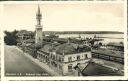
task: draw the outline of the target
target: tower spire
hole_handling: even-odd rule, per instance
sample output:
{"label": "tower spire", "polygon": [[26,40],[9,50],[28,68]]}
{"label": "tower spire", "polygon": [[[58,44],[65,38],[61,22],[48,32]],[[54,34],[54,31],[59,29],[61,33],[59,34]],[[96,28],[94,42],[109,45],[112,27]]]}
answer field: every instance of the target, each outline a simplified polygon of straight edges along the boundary
{"label": "tower spire", "polygon": [[38,12],[36,13],[41,14],[40,9],[39,3],[38,5]]}
{"label": "tower spire", "polygon": [[38,8],[36,16],[38,26],[39,25],[41,25],[42,14],[41,13],[39,4],[38,3]]}

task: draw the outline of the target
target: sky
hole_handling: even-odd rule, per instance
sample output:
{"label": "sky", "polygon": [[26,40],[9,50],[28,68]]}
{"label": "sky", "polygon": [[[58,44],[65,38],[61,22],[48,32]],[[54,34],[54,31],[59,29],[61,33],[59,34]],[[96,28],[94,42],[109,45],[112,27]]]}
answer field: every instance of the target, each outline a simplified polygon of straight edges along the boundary
{"label": "sky", "polygon": [[[124,31],[124,27],[123,24],[124,20],[123,19],[124,15],[123,11],[124,12],[123,4],[121,3],[81,3],[83,4],[77,3],[60,3],[62,4],[54,3],[47,3],[43,2],[45,3],[40,4],[41,14],[42,12],[42,18],[41,22],[43,27],[43,31]],[[36,20],[36,16],[38,4],[32,4],[26,3],[28,4],[5,4],[3,7],[3,16],[2,21],[4,30],[13,31],[14,29],[21,30],[26,30],[33,31],[35,30]]]}

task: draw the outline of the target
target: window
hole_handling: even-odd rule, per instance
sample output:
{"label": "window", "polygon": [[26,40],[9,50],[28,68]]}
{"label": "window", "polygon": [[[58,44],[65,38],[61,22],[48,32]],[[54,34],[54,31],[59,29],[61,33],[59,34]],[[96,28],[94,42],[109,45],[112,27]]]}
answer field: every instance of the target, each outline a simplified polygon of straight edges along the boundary
{"label": "window", "polygon": [[57,67],[57,63],[55,63],[55,67]]}
{"label": "window", "polygon": [[77,60],[80,60],[80,55],[77,55]]}
{"label": "window", "polygon": [[64,61],[64,58],[61,58],[62,62]]}
{"label": "window", "polygon": [[52,58],[52,54],[51,53],[50,58]]}
{"label": "window", "polygon": [[72,72],[72,64],[69,64],[68,67],[68,72]]}
{"label": "window", "polygon": [[89,58],[88,57],[87,53],[86,55],[85,53],[85,59]]}
{"label": "window", "polygon": [[59,59],[58,58],[57,54],[56,56],[55,54],[55,60]]}
{"label": "window", "polygon": [[60,65],[59,64],[59,69],[62,70],[62,66]]}
{"label": "window", "polygon": [[61,62],[61,57],[59,57],[59,61]]}
{"label": "window", "polygon": [[72,57],[68,57],[68,61],[71,62],[72,61]]}
{"label": "window", "polygon": [[55,60],[55,55],[53,55],[53,60]]}

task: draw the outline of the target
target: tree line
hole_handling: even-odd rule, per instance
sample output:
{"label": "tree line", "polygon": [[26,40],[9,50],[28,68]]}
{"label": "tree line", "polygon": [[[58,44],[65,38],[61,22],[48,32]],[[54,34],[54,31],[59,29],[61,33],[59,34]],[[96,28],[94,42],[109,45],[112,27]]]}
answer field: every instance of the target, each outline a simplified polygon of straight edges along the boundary
{"label": "tree line", "polygon": [[19,38],[15,35],[19,32],[16,30],[15,30],[11,32],[7,31],[4,31],[5,36],[4,37],[4,41],[6,45],[17,45],[17,38]]}

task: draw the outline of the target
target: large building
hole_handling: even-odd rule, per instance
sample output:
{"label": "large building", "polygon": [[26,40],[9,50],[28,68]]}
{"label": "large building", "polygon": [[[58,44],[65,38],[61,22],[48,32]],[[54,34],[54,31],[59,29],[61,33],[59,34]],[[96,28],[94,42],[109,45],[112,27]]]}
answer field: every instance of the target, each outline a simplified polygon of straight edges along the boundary
{"label": "large building", "polygon": [[84,64],[82,63],[86,64],[84,65],[88,64],[88,63],[91,59],[92,58],[91,53],[91,48],[85,45],[77,45],[73,43],[56,44],[55,44],[51,43],[44,45],[41,49],[37,51],[38,55],[38,57],[37,57],[40,61],[49,65],[53,69],[63,75],[72,75],[74,74],[75,76],[75,72],[76,72],[74,68],[77,64],[82,64],[80,63]]}

